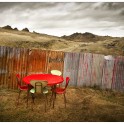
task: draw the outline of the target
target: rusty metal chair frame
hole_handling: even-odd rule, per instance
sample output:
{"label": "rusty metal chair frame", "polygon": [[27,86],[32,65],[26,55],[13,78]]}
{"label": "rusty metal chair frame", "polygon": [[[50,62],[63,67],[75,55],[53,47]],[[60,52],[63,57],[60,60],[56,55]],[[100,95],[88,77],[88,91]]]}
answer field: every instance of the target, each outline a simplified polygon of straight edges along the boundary
{"label": "rusty metal chair frame", "polygon": [[[46,111],[46,104],[48,104],[47,93],[48,93],[47,84],[49,82],[42,80],[31,80],[30,84],[34,87],[34,88],[30,90],[30,91],[32,98],[32,102],[34,106],[34,104],[35,94],[38,93],[44,96],[45,98],[45,113]],[[33,107],[32,105],[32,109],[33,111]]]}
{"label": "rusty metal chair frame", "polygon": [[22,91],[28,91],[28,86],[26,85],[21,85],[21,78],[19,74],[16,74],[17,83],[19,91],[19,94],[17,100],[17,105],[19,105],[19,101],[20,97]]}
{"label": "rusty metal chair frame", "polygon": [[70,79],[69,77],[66,77],[66,83],[64,88],[59,87],[55,87],[57,88],[52,89],[52,93],[50,105],[51,105],[52,100],[53,102],[53,108],[54,108],[56,96],[56,94],[63,94],[64,95],[64,99],[65,107],[66,109],[66,102],[67,102],[65,94],[66,93],[66,89],[69,83]]}

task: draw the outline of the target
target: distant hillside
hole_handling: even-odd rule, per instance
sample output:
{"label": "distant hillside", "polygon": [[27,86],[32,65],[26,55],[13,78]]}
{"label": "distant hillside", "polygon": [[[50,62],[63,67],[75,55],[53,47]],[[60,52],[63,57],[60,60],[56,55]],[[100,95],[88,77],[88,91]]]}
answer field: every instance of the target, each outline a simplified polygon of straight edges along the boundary
{"label": "distant hillside", "polygon": [[67,36],[65,35],[61,37],[68,40],[71,40],[79,42],[94,42],[101,41],[106,39],[110,39],[112,37],[108,36],[100,36],[87,32],[83,33],[75,33],[71,35]]}
{"label": "distant hillside", "polygon": [[84,33],[75,33],[69,36],[65,36],[65,35],[61,37],[53,36],[46,34],[42,34],[34,31],[32,32],[27,28],[25,28],[21,30],[20,31],[16,28],[13,29],[11,26],[7,25],[8,26],[1,27],[0,30],[0,44],[1,46],[20,47],[33,49],[35,48],[47,50],[53,50],[69,52],[87,52],[99,54],[110,55],[120,55],[124,56],[124,37],[120,38],[121,37],[100,36],[88,32]]}

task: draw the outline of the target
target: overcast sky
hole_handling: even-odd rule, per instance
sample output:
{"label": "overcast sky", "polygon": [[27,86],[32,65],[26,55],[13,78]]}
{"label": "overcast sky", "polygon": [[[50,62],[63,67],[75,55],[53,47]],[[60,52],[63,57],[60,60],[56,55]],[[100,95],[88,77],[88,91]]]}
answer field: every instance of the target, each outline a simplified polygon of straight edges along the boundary
{"label": "overcast sky", "polygon": [[9,25],[13,28],[17,27],[20,30],[26,27],[32,32],[32,31],[36,31],[36,32],[48,34],[57,36],[68,35],[69,35],[76,32],[82,33],[86,32],[90,32],[94,34],[101,35],[119,36],[123,36],[124,38],[124,2],[102,2],[104,3],[98,2],[88,2],[90,3],[84,2],[38,2],[25,2],[21,3],[17,2],[18,3],[8,2],[0,2],[0,27],[2,27],[6,25]]}

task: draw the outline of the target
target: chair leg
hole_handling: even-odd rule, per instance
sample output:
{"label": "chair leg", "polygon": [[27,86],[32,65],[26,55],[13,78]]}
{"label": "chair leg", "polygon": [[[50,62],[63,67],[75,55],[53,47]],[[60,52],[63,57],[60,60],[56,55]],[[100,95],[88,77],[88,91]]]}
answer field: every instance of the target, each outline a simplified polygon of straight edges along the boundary
{"label": "chair leg", "polygon": [[46,97],[47,104],[48,106],[48,101],[47,94],[45,95]]}
{"label": "chair leg", "polygon": [[31,93],[32,98],[32,102],[34,105],[34,100],[35,98],[33,93]]}
{"label": "chair leg", "polygon": [[53,91],[50,99],[50,105],[51,107],[51,103],[53,100]]}
{"label": "chair leg", "polygon": [[55,100],[56,98],[56,92],[55,94]]}
{"label": "chair leg", "polygon": [[52,93],[54,94],[53,97],[53,109],[54,107],[55,101],[56,93]]}
{"label": "chair leg", "polygon": [[65,107],[66,109],[66,97],[64,92],[63,96],[64,94],[64,99]]}
{"label": "chair leg", "polygon": [[34,100],[35,98],[33,93],[31,93],[32,101],[32,110],[33,112]]}
{"label": "chair leg", "polygon": [[45,113],[46,111],[46,104],[47,98],[45,94],[44,93],[45,97]]}
{"label": "chair leg", "polygon": [[19,104],[20,94],[21,94],[21,90],[19,88],[19,94],[17,100],[18,98],[17,102],[17,106]]}
{"label": "chair leg", "polygon": [[29,92],[29,87],[28,85],[27,96],[27,106],[28,108],[28,104]]}

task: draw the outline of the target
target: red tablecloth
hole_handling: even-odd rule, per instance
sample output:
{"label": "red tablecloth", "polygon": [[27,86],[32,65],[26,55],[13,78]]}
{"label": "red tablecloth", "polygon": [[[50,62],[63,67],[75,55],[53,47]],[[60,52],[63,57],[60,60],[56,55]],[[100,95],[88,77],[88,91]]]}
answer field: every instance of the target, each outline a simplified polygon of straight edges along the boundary
{"label": "red tablecloth", "polygon": [[50,74],[34,74],[27,76],[23,78],[23,80],[26,84],[30,84],[30,81],[33,80],[47,80],[48,82],[49,87],[51,85],[59,84],[63,82],[64,80],[65,79],[61,76],[54,75]]}

